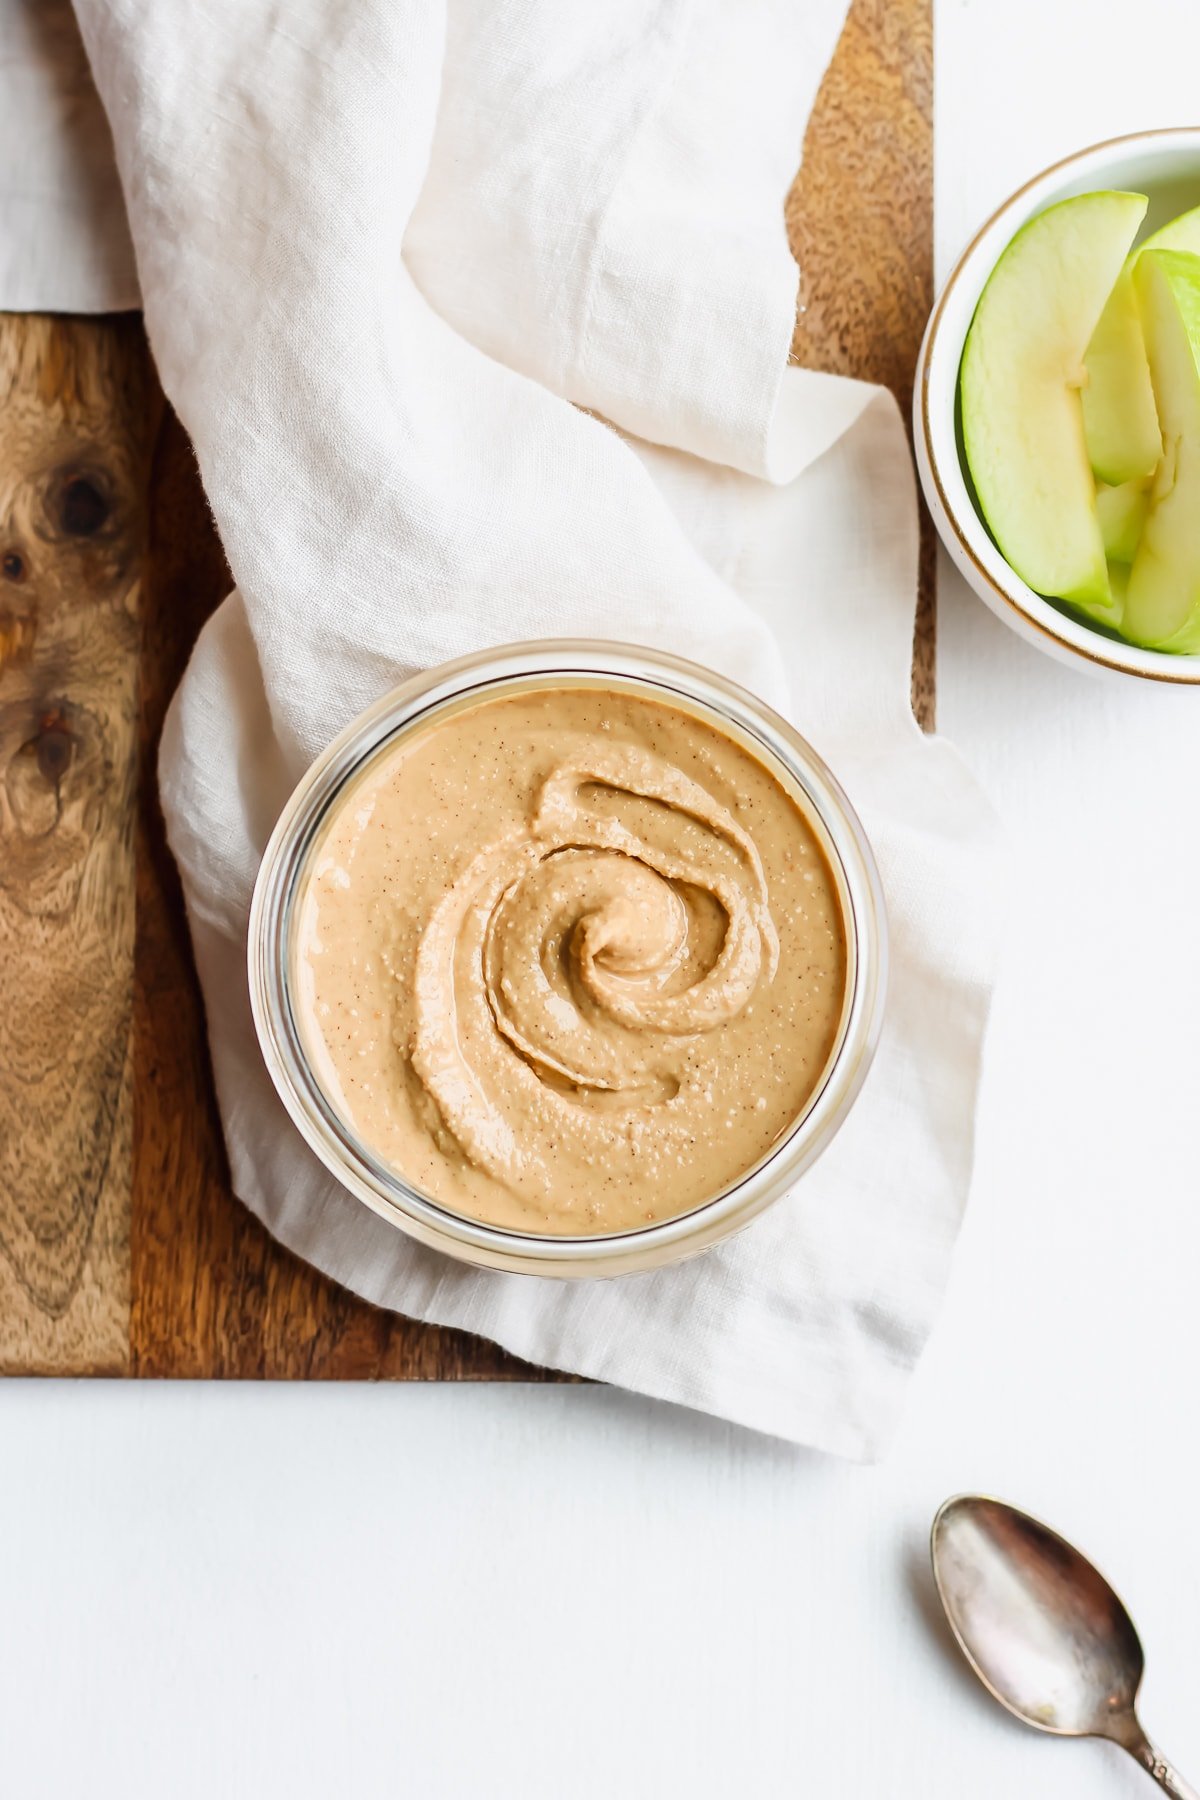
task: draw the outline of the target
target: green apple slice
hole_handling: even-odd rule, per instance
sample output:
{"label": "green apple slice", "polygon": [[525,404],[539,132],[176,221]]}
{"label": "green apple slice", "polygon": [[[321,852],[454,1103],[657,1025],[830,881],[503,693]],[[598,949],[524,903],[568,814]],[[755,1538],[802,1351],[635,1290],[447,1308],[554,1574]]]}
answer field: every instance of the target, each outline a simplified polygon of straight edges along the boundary
{"label": "green apple slice", "polygon": [[1161,434],[1133,279],[1135,265],[1145,250],[1164,249],[1200,253],[1200,207],[1169,222],[1132,252],[1114,285],[1085,356],[1088,381],[1082,395],[1084,427],[1091,463],[1099,479],[1118,486],[1152,474],[1161,453]]}
{"label": "green apple slice", "polygon": [[1151,502],[1151,483],[1149,479],[1141,479],[1114,486],[1097,485],[1096,507],[1105,553],[1110,565],[1116,564],[1129,565],[1134,560]]}
{"label": "green apple slice", "polygon": [[1128,564],[1110,560],[1108,568],[1112,600],[1108,609],[1096,609],[1092,616],[1119,634],[1123,631],[1124,613],[1130,569]]}
{"label": "green apple slice", "polygon": [[1059,202],[1027,223],[1003,252],[985,287],[967,337],[961,371],[963,445],[981,509],[998,546],[1015,571],[1034,589],[1087,609],[1110,606],[1110,588],[1095,501],[1095,486],[1084,438],[1079,391],[1086,378],[1082,360],[1110,290],[1120,271],[1148,204],[1144,196],[1104,190]]}
{"label": "green apple slice", "polygon": [[1121,631],[1138,644],[1188,653],[1200,652],[1200,257],[1175,251],[1146,251],[1137,260],[1134,279],[1162,433],[1163,451],[1153,488],[1151,508],[1130,573]]}

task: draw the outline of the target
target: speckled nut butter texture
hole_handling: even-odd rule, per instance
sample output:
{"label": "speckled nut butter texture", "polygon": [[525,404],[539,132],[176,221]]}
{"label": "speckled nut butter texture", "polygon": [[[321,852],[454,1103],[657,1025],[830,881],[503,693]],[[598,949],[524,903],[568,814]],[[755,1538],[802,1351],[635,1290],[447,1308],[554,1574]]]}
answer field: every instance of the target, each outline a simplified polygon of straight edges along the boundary
{"label": "speckled nut butter texture", "polygon": [[354,1133],[416,1188],[455,1211],[510,1229],[571,1235],[621,1232],[681,1214],[719,1193],[756,1163],[799,1114],[821,1075],[835,1039],[845,994],[846,940],[834,882],[808,820],[768,769],[713,726],[635,693],[571,687],[516,691],[431,718],[379,753],[332,807],[301,894],[294,971],[300,1029],[315,1072]]}

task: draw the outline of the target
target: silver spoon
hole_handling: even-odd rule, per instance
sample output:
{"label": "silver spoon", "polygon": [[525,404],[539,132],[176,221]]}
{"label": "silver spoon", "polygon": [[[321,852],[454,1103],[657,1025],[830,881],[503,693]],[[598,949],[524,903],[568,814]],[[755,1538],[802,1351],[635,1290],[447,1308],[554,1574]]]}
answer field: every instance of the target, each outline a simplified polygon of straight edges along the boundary
{"label": "silver spoon", "polygon": [[957,1642],[974,1671],[993,1696],[1027,1724],[1057,1735],[1106,1737],[1126,1750],[1174,1800],[1200,1800],[1199,1796],[1151,1745],[1136,1716],[1135,1703],[1144,1668],[1144,1652],[1129,1614],[1108,1583],[1082,1554],[1039,1521],[1000,1501],[981,1496],[962,1496],[948,1500],[935,1516],[931,1538],[933,1570],[938,1592]]}

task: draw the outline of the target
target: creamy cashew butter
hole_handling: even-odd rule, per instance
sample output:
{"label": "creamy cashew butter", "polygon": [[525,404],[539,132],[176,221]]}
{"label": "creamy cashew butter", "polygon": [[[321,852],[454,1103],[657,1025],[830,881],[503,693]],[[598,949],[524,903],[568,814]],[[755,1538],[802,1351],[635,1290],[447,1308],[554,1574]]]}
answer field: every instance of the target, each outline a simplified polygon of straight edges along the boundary
{"label": "creamy cashew butter", "polygon": [[809,820],[768,767],[708,722],[634,692],[578,686],[519,690],[436,713],[379,751],[331,804],[299,895],[293,990],[305,1052],[333,1104],[361,1141],[423,1194],[459,1213],[516,1231],[587,1235],[617,1233],[680,1215],[713,1197],[754,1166],[797,1118],[821,1077],[836,1039],[846,988],[846,938],[835,884]]}

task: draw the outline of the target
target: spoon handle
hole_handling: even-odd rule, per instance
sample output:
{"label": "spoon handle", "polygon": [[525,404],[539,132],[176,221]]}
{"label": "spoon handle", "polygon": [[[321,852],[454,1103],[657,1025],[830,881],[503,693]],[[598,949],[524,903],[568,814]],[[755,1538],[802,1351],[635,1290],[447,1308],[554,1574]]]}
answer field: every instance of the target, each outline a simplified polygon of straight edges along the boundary
{"label": "spoon handle", "polygon": [[1163,1791],[1175,1800],[1200,1800],[1200,1794],[1181,1777],[1143,1733],[1140,1740],[1126,1746],[1134,1758],[1151,1776]]}

